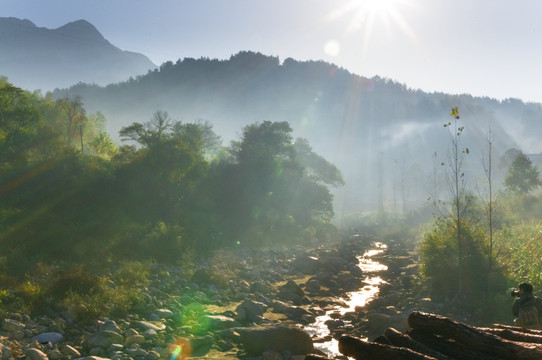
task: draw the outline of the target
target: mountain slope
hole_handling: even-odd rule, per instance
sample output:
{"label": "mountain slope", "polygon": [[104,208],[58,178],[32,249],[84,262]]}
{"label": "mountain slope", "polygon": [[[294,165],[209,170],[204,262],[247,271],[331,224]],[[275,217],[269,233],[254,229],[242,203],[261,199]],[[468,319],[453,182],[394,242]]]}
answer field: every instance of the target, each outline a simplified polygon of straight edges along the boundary
{"label": "mountain slope", "polygon": [[[470,151],[466,163],[466,173],[470,175],[471,187],[483,174],[482,156],[487,150],[487,133],[491,125],[495,160],[512,146],[528,153],[542,151],[536,135],[542,132],[542,109],[540,104],[531,104],[512,99],[501,101],[487,98],[416,91],[396,82],[377,77],[368,79],[321,61],[297,61],[289,58],[280,63],[279,58],[250,52],[241,52],[226,60],[206,59],[188,59],[165,63],[158,69],[128,81],[103,87],[81,84],[54,93],[56,97],[80,95],[89,111],[101,111],[107,116],[111,136],[117,139],[120,128],[134,122],[147,122],[156,110],[167,111],[173,118],[186,122],[202,119],[210,121],[226,141],[237,139],[243,126],[265,120],[290,122],[296,136],[307,138],[314,150],[339,167],[347,183],[346,188],[337,194],[337,208],[376,208],[380,185],[388,207],[398,207],[399,200],[418,204],[435,192],[431,174],[437,172],[441,177],[446,167],[434,165],[449,162],[450,133],[442,125],[454,119],[449,114],[452,106],[458,106],[461,117],[458,126],[465,126],[461,141]],[[447,189],[443,180],[440,192],[443,196]]]}
{"label": "mountain slope", "polygon": [[22,20],[15,18],[0,18],[0,75],[7,76],[10,81],[20,87],[32,90],[38,89],[47,90],[69,86],[80,82],[95,83],[101,85],[127,80],[131,76],[143,74],[156,67],[148,58],[141,54],[121,50],[107,41],[93,25],[84,20],[74,21],[56,29],[50,29],[38,27],[28,20]]}

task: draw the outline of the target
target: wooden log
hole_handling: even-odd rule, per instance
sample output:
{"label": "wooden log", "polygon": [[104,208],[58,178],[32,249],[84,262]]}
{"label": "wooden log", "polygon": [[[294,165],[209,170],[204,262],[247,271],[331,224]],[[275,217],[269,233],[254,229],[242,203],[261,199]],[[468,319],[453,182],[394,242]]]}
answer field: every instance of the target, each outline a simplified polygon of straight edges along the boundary
{"label": "wooden log", "polygon": [[491,355],[505,359],[514,360],[538,360],[542,359],[542,345],[514,341],[503,339],[496,335],[476,330],[474,327],[437,315],[420,312],[414,312],[409,315],[408,320],[409,326],[412,328],[425,330],[453,340],[465,347],[481,353]]}
{"label": "wooden log", "polygon": [[384,333],[384,337],[387,338],[390,344],[397,347],[403,347],[408,348],[417,352],[423,354],[444,360],[454,360],[454,358],[441,353],[415,340],[406,334],[404,334],[393,328],[388,328]]}
{"label": "wooden log", "polygon": [[494,328],[508,329],[511,330],[519,332],[531,334],[538,335],[542,336],[542,330],[534,329],[528,329],[516,326],[505,325],[501,324],[494,324]]}
{"label": "wooden log", "polygon": [[371,342],[367,342],[351,336],[343,335],[339,340],[339,350],[342,354],[353,358],[357,360],[368,359],[391,360],[442,360],[437,358],[425,355],[414,351],[410,349]]}
{"label": "wooden log", "polygon": [[466,349],[455,341],[438,336],[423,330],[415,329],[410,329],[407,334],[416,341],[438,352],[453,358],[463,360],[503,360],[500,358],[485,354],[481,354],[472,350]]}
{"label": "wooden log", "polygon": [[488,328],[476,327],[477,330],[496,335],[504,339],[521,342],[526,342],[536,344],[542,344],[542,335],[535,334],[504,328]]}
{"label": "wooden log", "polygon": [[330,359],[326,356],[313,354],[309,354],[305,356],[304,360],[328,360]]}

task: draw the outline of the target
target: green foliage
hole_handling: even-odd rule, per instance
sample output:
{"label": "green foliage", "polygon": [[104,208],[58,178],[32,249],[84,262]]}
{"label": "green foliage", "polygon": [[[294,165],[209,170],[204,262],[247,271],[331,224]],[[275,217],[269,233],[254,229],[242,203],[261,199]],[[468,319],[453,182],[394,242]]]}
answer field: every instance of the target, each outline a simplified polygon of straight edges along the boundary
{"label": "green foliage", "polygon": [[288,243],[303,241],[311,231],[330,221],[333,215],[332,196],[325,184],[342,185],[342,179],[336,168],[314,153],[304,140],[299,140],[296,147],[292,142],[291,129],[288,123],[265,121],[245,127],[241,141],[233,142],[230,151],[231,157],[218,165],[218,175],[223,181],[219,206],[220,215],[218,218],[231,240],[238,240],[247,245],[255,245],[270,244],[279,242]]}
{"label": "green foliage", "polygon": [[539,220],[534,222],[521,222],[512,226],[507,226],[500,231],[496,241],[496,250],[499,255],[499,261],[502,267],[506,268],[506,272],[509,276],[511,286],[516,286],[520,283],[526,281],[532,283],[535,288],[540,289],[542,288],[542,257],[542,224]]}
{"label": "green foliage", "polygon": [[[2,78],[0,85],[0,251],[5,257],[5,274],[22,277],[38,263],[43,262],[67,266],[78,263],[98,267],[121,261],[153,259],[177,264],[191,262],[192,252],[206,252],[239,242],[246,246],[298,242],[333,235],[335,230],[330,221],[333,215],[332,196],[327,187],[342,185],[343,181],[336,167],[314,153],[306,140],[299,139],[293,144],[289,123],[264,121],[244,128],[242,138],[226,152],[209,123],[183,123],[172,120],[165,111],[157,111],[147,123],[135,123],[122,129],[120,136],[137,144],[117,148],[105,131],[105,118],[100,112],[88,115],[80,97],[65,97],[59,100],[18,89]],[[74,299],[82,295],[65,275],[57,291]],[[233,61],[241,64],[252,57],[241,56]],[[89,289],[93,279],[86,279],[82,286]],[[74,278],[85,279],[82,273],[75,273]]]}
{"label": "green foliage", "polygon": [[485,239],[483,231],[478,224],[469,222],[463,218],[461,225],[460,241],[464,250],[463,271],[459,272],[457,232],[455,220],[441,219],[435,225],[434,229],[425,235],[420,250],[420,256],[421,260],[420,271],[432,293],[437,296],[449,296],[457,294],[458,275],[462,273],[463,292],[469,296],[480,297],[484,292],[488,277],[487,270],[487,259],[484,254]]}
{"label": "green foliage", "polygon": [[508,172],[504,180],[504,184],[507,190],[516,194],[527,194],[542,184],[540,180],[538,169],[533,165],[531,160],[524,154],[520,152],[512,162],[508,170]]}

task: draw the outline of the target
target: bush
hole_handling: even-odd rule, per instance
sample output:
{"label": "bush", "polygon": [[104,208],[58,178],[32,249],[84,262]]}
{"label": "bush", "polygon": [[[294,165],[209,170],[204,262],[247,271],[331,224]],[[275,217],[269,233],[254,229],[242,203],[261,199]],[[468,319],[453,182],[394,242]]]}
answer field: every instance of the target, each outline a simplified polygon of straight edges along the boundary
{"label": "bush", "polygon": [[[421,260],[420,271],[432,294],[438,296],[455,296],[458,292],[461,279],[463,294],[473,298],[479,298],[484,294],[487,287],[488,275],[487,259],[483,252],[485,239],[484,234],[478,225],[465,221],[461,221],[461,235],[460,239],[463,250],[462,268],[459,272],[459,260],[456,223],[451,219],[442,219],[437,221],[433,230],[426,234],[421,245],[420,254]],[[458,278],[461,273],[463,278]]]}

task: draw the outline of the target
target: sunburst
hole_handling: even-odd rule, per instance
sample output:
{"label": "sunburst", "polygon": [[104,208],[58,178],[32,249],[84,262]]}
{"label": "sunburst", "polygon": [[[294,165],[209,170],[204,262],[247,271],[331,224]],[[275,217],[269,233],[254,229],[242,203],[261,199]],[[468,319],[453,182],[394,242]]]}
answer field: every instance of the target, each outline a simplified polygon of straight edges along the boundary
{"label": "sunburst", "polygon": [[354,32],[363,31],[363,47],[366,49],[373,35],[373,31],[377,25],[382,25],[390,35],[392,26],[397,26],[402,33],[409,38],[412,42],[416,42],[416,35],[411,27],[403,15],[402,10],[404,6],[415,7],[414,0],[350,0],[332,11],[329,15],[329,20],[334,21],[343,20],[346,16],[351,18],[345,30],[350,33]]}

